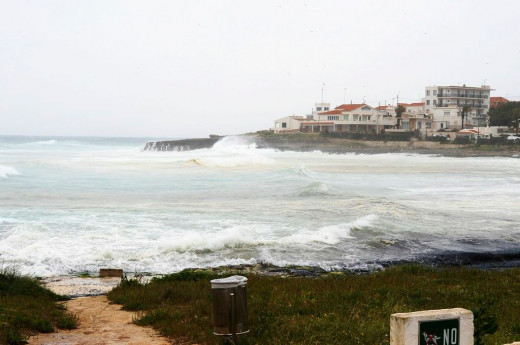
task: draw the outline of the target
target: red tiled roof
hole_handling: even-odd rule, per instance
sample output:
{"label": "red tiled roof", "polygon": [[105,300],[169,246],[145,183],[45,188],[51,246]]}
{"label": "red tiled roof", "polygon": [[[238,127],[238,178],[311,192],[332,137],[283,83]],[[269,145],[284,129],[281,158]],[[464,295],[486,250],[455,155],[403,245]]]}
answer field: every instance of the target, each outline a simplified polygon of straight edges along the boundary
{"label": "red tiled roof", "polygon": [[405,107],[414,106],[422,106],[426,103],[422,102],[416,102],[414,103],[398,103],[398,105],[401,105]]}
{"label": "red tiled roof", "polygon": [[360,108],[364,106],[368,106],[365,104],[345,104],[338,106],[334,109],[339,109],[343,111],[351,111]]}
{"label": "red tiled roof", "polygon": [[494,103],[505,103],[509,102],[509,100],[503,97],[490,97],[490,102],[493,106]]}
{"label": "red tiled roof", "polygon": [[317,114],[324,115],[341,114],[343,110],[329,110],[331,111],[321,112]]}
{"label": "red tiled roof", "polygon": [[464,129],[460,131],[455,134],[468,134],[468,135],[472,134],[476,134],[480,133],[476,130],[472,129]]}
{"label": "red tiled roof", "polygon": [[384,105],[376,107],[376,110],[387,110],[388,107],[391,107],[391,105]]}

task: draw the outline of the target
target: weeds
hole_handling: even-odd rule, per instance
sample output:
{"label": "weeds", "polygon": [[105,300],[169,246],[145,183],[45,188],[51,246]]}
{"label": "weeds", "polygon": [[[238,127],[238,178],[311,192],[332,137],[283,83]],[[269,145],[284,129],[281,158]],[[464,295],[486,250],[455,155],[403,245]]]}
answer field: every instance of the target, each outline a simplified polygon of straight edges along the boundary
{"label": "weeds", "polygon": [[[475,335],[480,344],[501,344],[520,339],[520,270],[487,271],[459,268],[435,269],[416,266],[401,266],[366,275],[332,274],[316,278],[287,278],[250,275],[247,287],[250,333],[239,340],[243,344],[389,344],[389,318],[392,313],[460,307],[475,311]],[[195,343],[220,344],[222,340],[212,334],[212,294],[209,280],[217,276],[213,273],[187,271],[155,280],[146,285],[120,286],[109,293],[109,299],[123,305],[125,309],[140,310],[140,316],[135,322],[141,325],[151,325],[167,336],[189,339]]]}
{"label": "weeds", "polygon": [[78,323],[77,318],[72,314],[67,312],[62,304],[57,303],[68,299],[67,297],[58,295],[42,287],[36,279],[20,276],[13,269],[4,268],[0,270],[0,344],[7,344],[11,345],[20,344],[25,344],[29,335],[38,332],[46,333],[53,332],[56,328],[65,329],[69,329],[76,328]]}

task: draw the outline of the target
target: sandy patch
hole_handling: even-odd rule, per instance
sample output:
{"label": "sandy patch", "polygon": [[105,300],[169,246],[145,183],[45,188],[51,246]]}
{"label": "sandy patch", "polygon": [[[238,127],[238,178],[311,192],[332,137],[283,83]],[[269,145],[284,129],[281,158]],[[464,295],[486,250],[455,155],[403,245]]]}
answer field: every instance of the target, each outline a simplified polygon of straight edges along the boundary
{"label": "sandy patch", "polygon": [[164,345],[177,343],[160,336],[153,329],[132,324],[132,319],[135,313],[123,311],[120,305],[112,304],[107,300],[106,296],[95,296],[93,297],[83,297],[71,300],[66,303],[67,309],[77,315],[80,321],[79,328],[74,330],[60,331],[56,333],[42,334],[29,338],[29,344],[34,345],[49,345],[53,344],[70,345],[113,345],[117,344],[138,345]]}
{"label": "sandy patch", "polygon": [[119,284],[122,278],[77,277],[71,276],[60,276],[58,277],[52,277],[43,279],[42,282],[45,286],[45,287],[58,294],[68,296],[73,298],[76,297],[92,296],[106,294]]}

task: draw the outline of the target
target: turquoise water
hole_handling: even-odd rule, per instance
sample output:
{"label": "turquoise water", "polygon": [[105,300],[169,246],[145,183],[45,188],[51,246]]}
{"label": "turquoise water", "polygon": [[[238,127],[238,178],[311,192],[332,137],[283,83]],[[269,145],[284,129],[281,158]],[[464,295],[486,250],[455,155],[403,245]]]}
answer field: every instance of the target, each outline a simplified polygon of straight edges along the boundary
{"label": "turquoise water", "polygon": [[42,276],[97,270],[101,267],[120,267],[128,271],[163,273],[178,271],[184,268],[265,262],[281,265],[315,265],[328,269],[366,269],[401,260],[430,260],[442,254],[520,252],[520,231],[518,224],[520,197],[520,158],[457,158],[404,154],[382,154],[370,155],[281,152],[270,149],[259,149],[243,138],[225,138],[210,149],[179,152],[150,152],[140,150],[149,138],[0,137],[0,263],[17,266],[21,272]]}

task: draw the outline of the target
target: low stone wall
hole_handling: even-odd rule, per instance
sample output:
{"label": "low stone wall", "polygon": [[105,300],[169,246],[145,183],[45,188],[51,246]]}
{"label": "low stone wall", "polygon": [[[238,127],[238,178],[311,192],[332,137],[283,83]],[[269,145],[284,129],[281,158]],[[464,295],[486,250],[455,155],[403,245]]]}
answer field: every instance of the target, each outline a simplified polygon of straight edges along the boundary
{"label": "low stone wall", "polygon": [[465,147],[464,145],[450,144],[444,144],[439,142],[431,141],[415,141],[388,141],[387,142],[381,141],[362,141],[363,145],[371,147],[377,147],[408,148],[431,149],[435,150],[450,149],[457,149]]}

